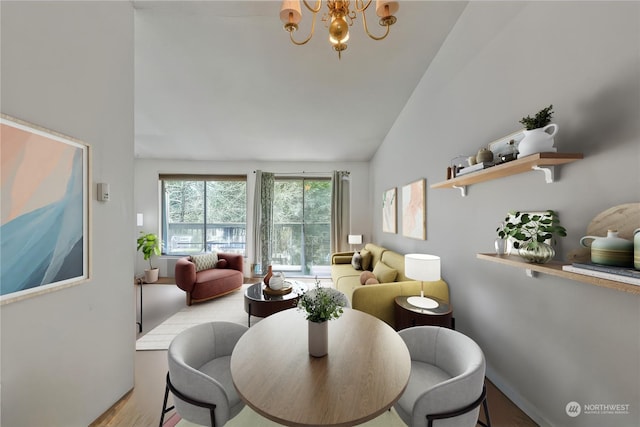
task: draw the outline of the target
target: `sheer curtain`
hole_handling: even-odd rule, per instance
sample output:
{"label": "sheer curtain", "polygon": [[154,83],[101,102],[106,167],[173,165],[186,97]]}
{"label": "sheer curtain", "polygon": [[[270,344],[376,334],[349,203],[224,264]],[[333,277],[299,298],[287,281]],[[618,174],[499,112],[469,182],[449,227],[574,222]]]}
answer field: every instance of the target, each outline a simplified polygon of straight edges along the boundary
{"label": "sheer curtain", "polygon": [[331,252],[333,253],[348,250],[347,241],[347,237],[349,233],[350,221],[350,211],[349,172],[345,171],[333,171],[332,176],[331,224]]}
{"label": "sheer curtain", "polygon": [[254,264],[261,264],[262,269],[261,274],[265,274],[267,266],[270,264],[271,254],[271,247],[273,224],[273,220],[272,216],[273,210],[274,178],[274,174],[258,170],[255,172],[256,178],[254,196],[254,227],[253,232]]}

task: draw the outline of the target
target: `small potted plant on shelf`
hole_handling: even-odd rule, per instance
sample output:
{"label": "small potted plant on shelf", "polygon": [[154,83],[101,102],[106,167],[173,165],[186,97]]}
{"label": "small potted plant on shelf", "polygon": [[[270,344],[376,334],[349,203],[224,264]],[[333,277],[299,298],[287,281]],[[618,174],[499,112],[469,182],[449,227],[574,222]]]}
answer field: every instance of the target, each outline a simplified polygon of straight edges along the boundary
{"label": "small potted plant on shelf", "polygon": [[502,235],[513,238],[513,247],[518,250],[518,254],[527,261],[535,263],[545,263],[551,260],[555,255],[555,250],[548,242],[553,242],[554,236],[566,236],[566,230],[560,223],[557,213],[551,209],[540,213],[514,212],[505,218],[503,230],[499,231],[499,236]]}
{"label": "small potted plant on shelf", "polygon": [[328,351],[328,321],[332,319],[337,319],[342,315],[344,303],[342,300],[343,295],[332,288],[326,288],[320,287],[320,283],[316,277],[314,289],[308,291],[301,295],[298,301],[298,308],[305,312],[308,323],[308,337],[309,355],[316,357],[322,357],[326,355]]}
{"label": "small potted plant on shelf", "polygon": [[554,137],[558,130],[558,125],[550,123],[553,115],[553,104],[541,110],[533,117],[527,116],[522,118],[519,122],[525,126],[524,137],[518,145],[519,158],[532,154],[543,152],[556,152],[557,150],[554,146]]}
{"label": "small potted plant on shelf", "polygon": [[160,248],[161,242],[156,234],[152,233],[146,233],[142,231],[137,240],[137,251],[141,251],[143,253],[145,261],[149,260],[149,269],[145,269],[145,283],[153,283],[158,280],[159,268],[153,267],[152,262],[153,256],[158,256],[162,253]]}

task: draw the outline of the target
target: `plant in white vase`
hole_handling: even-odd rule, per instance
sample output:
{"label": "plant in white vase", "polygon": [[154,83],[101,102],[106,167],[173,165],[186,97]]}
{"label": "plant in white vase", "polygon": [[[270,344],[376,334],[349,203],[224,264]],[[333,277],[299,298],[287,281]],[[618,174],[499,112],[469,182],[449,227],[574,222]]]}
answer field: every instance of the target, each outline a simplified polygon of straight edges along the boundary
{"label": "plant in white vase", "polygon": [[560,223],[557,213],[551,209],[541,213],[513,212],[505,219],[504,227],[502,231],[504,235],[513,238],[513,247],[518,250],[518,254],[529,262],[540,263],[545,263],[552,259],[555,255],[555,251],[548,241],[553,241],[554,236],[566,236],[566,230]]}
{"label": "plant in white vase", "polygon": [[520,142],[518,146],[519,158],[532,154],[542,152],[556,152],[557,150],[554,146],[554,137],[558,130],[558,124],[550,124],[553,114],[553,104],[541,110],[533,117],[529,116],[523,117],[519,122],[525,126],[524,137]]}
{"label": "plant in white vase", "polygon": [[315,288],[302,294],[298,301],[298,308],[305,312],[308,323],[308,339],[309,355],[316,357],[322,357],[326,355],[328,351],[328,328],[327,321],[339,318],[343,312],[343,306],[340,293],[330,288],[322,288],[316,277]]}
{"label": "plant in white vase", "polygon": [[149,269],[145,269],[145,283],[153,283],[158,280],[159,270],[157,267],[153,267],[152,262],[153,256],[159,256],[161,253],[161,241],[155,233],[146,233],[141,230],[141,236],[138,237],[137,242],[137,251],[141,251],[143,253],[145,261],[149,260]]}

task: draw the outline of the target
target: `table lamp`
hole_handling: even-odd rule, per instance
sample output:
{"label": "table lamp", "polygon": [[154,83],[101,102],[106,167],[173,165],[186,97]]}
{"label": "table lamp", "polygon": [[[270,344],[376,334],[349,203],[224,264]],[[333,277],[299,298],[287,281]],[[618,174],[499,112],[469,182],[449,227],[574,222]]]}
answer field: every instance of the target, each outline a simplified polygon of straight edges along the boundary
{"label": "table lamp", "polygon": [[355,245],[361,245],[362,243],[362,235],[348,235],[348,243],[350,246]]}
{"label": "table lamp", "polygon": [[405,276],[411,279],[421,281],[421,292],[420,296],[413,296],[408,298],[407,302],[412,305],[420,308],[431,309],[439,307],[439,303],[432,299],[424,297],[424,281],[437,281],[441,279],[440,272],[440,257],[426,254],[407,254],[405,257]]}

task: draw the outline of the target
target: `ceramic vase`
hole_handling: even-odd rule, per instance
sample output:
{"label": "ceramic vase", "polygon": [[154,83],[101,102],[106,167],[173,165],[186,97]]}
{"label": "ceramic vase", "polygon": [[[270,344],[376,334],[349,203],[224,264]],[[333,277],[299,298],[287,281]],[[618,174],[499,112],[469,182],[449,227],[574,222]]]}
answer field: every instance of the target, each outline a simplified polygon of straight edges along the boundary
{"label": "ceramic vase", "polygon": [[554,146],[554,137],[558,130],[558,125],[554,124],[550,124],[542,128],[523,131],[524,137],[518,145],[518,158],[541,152],[556,152],[557,150]]}
{"label": "ceramic vase", "polygon": [[264,277],[263,280],[264,284],[268,286],[270,280],[273,275],[272,267],[270,264],[267,268],[267,273]]}
{"label": "ceramic vase", "polygon": [[[618,230],[607,230],[607,237],[589,236],[585,236],[580,239],[580,244],[584,247],[590,247],[591,253],[591,262],[598,264],[625,267],[631,267],[634,263],[634,244],[632,241],[618,237]],[[592,240],[590,245],[586,244],[588,240]]]}
{"label": "ceramic vase", "polygon": [[328,351],[328,321],[318,322],[308,321],[308,350],[310,355],[314,357],[323,357],[327,355]]}
{"label": "ceramic vase", "polygon": [[555,256],[555,252],[554,248],[550,245],[545,243],[538,243],[536,247],[531,249],[526,247],[522,247],[518,249],[518,255],[523,258],[527,261],[532,263],[541,264],[549,262]]}

